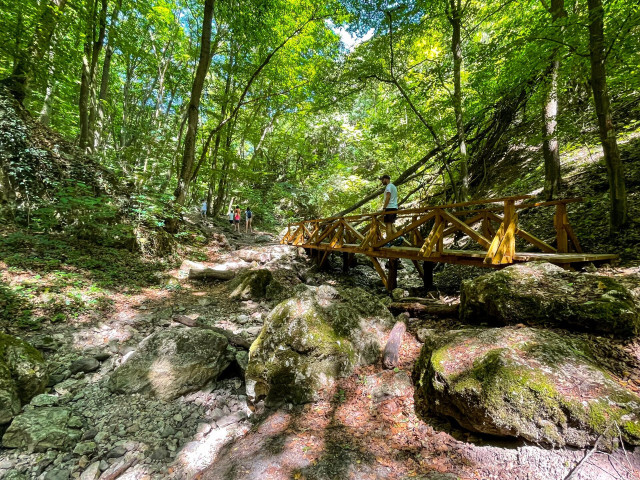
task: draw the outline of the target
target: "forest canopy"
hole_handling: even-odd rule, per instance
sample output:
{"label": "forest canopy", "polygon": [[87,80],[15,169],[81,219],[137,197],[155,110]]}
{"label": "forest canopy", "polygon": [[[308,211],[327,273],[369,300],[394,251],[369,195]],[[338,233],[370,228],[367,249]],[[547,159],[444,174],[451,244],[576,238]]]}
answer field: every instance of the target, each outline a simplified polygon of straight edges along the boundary
{"label": "forest canopy", "polygon": [[462,201],[473,196],[520,192],[495,192],[489,180],[498,159],[543,145],[540,165],[545,181],[539,188],[547,199],[563,196],[559,151],[577,145],[601,142],[608,171],[611,227],[616,228],[627,222],[625,175],[615,139],[621,131],[637,129],[640,116],[640,6],[632,0],[552,0],[487,2],[472,0],[407,1],[215,0],[0,0],[0,79],[30,113],[80,147],[142,196],[183,207],[206,200],[209,215],[225,214],[230,200],[238,199],[272,223],[354,210],[376,211],[380,203],[360,201],[376,196],[379,174],[388,173],[400,188],[401,207],[424,202]]}

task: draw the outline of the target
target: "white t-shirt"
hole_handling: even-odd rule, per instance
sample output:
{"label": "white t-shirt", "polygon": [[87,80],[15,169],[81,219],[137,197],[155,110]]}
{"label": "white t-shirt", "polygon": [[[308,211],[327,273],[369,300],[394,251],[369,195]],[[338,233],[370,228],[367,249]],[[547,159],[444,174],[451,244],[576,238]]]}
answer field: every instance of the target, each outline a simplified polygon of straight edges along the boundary
{"label": "white t-shirt", "polygon": [[384,194],[386,198],[387,191],[388,192],[390,193],[390,199],[388,205],[387,203],[387,208],[398,208],[398,199],[397,190],[396,186],[391,183],[390,183],[386,186]]}

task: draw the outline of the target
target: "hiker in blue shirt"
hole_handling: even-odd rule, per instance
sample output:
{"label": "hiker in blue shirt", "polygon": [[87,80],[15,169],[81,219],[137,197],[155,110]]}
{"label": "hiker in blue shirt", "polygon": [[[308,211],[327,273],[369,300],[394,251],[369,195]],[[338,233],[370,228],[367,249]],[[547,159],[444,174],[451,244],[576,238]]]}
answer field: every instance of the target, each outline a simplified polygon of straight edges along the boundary
{"label": "hiker in blue shirt", "polygon": [[383,210],[390,213],[384,215],[384,219],[383,219],[386,229],[386,237],[387,239],[397,232],[394,224],[397,217],[396,211],[398,210],[398,195],[396,186],[391,181],[390,176],[386,174],[380,177],[381,183],[385,186]]}
{"label": "hiker in blue shirt", "polygon": [[205,217],[207,212],[207,203],[206,199],[202,201],[202,202],[200,210],[200,213],[202,217]]}

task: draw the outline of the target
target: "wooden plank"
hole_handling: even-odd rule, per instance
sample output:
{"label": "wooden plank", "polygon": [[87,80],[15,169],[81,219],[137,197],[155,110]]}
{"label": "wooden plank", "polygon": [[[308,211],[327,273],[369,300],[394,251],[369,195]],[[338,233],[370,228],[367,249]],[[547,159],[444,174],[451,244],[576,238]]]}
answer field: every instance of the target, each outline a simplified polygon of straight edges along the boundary
{"label": "wooden plank", "polygon": [[424,279],[424,269],[417,260],[411,260],[419,276],[423,279]]}
{"label": "wooden plank", "polygon": [[515,252],[515,232],[517,228],[517,214],[510,218],[510,223],[506,230],[499,247],[492,259],[492,264],[499,264],[512,263]]}
{"label": "wooden plank", "polygon": [[499,247],[501,242],[504,235],[505,228],[504,226],[504,222],[502,222],[498,230],[494,236],[484,259],[484,263],[488,264],[492,264],[493,257],[494,257]]}
{"label": "wooden plank", "polygon": [[388,262],[387,286],[387,291],[391,291],[397,287],[397,275],[399,259],[389,259]]}
{"label": "wooden plank", "polygon": [[364,240],[364,235],[363,235],[359,232],[348,222],[343,219],[342,222],[345,228],[350,232],[358,239],[361,241]]}
{"label": "wooden plank", "polygon": [[573,229],[569,223],[565,223],[564,226],[569,238],[571,241],[576,252],[578,253],[582,253],[582,249],[579,241]]}
{"label": "wooden plank", "polygon": [[544,252],[551,253],[556,253],[557,249],[540,239],[519,228],[516,231],[516,235],[519,236],[528,242],[539,248]]}
{"label": "wooden plank", "polygon": [[336,233],[332,239],[329,244],[331,248],[335,248],[337,246],[341,246],[343,243],[343,237],[344,227],[341,223],[338,228]]}
{"label": "wooden plank", "polygon": [[394,240],[425,223],[435,216],[436,212],[432,212],[419,219],[414,221],[402,229],[398,231],[394,234],[387,240],[386,238],[374,245],[374,248],[378,248]]}
{"label": "wooden plank", "polygon": [[373,257],[370,257],[374,266],[374,267],[381,278],[381,279],[386,289],[388,284],[387,282],[387,278],[385,273],[377,258]]}
{"label": "wooden plank", "polygon": [[340,224],[339,221],[328,226],[327,227],[324,231],[318,238],[315,242],[317,244],[321,243],[324,239],[330,235]]}
{"label": "wooden plank", "polygon": [[444,230],[444,224],[440,215],[437,215],[434,225],[429,235],[422,246],[420,250],[420,255],[427,258],[431,256],[434,247],[438,241]]}
{"label": "wooden plank", "polygon": [[442,216],[453,225],[453,230],[460,230],[471,238],[483,247],[488,248],[492,243],[482,235],[475,231],[468,225],[446,211],[442,210],[441,213]]}
{"label": "wooden plank", "polygon": [[560,203],[556,205],[556,211],[554,217],[554,225],[556,232],[556,237],[557,251],[560,253],[568,253],[568,241],[567,232],[564,226],[568,222],[565,204]]}
{"label": "wooden plank", "polygon": [[[484,213],[481,213],[463,221],[468,226],[470,226],[477,222],[481,220],[485,217]],[[451,234],[458,230],[458,228],[454,226],[450,227],[449,227],[444,231],[443,236],[446,237]],[[484,235],[485,237],[488,235]],[[489,243],[488,241],[487,239],[487,243]]]}

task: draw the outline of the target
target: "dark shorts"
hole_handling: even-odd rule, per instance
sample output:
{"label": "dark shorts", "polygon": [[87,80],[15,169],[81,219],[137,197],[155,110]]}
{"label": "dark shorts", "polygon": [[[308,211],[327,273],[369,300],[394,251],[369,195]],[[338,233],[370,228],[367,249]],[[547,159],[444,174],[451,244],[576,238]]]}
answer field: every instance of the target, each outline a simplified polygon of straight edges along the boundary
{"label": "dark shorts", "polygon": [[234,220],[230,219],[229,222],[231,224],[235,223],[234,222]]}
{"label": "dark shorts", "polygon": [[234,223],[239,224],[240,223],[240,219],[234,219]]}
{"label": "dark shorts", "polygon": [[[397,217],[397,213],[390,213],[384,215],[384,223],[395,223]],[[388,212],[395,212],[399,209],[395,208],[386,208],[385,211]]]}

